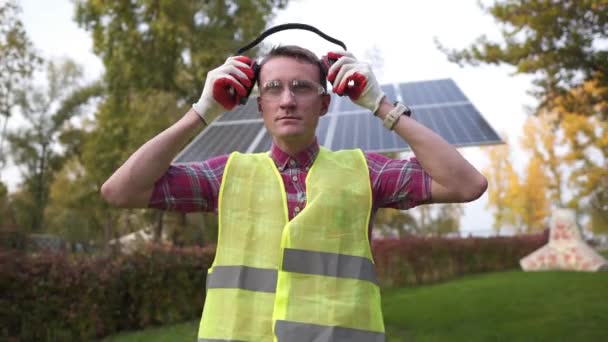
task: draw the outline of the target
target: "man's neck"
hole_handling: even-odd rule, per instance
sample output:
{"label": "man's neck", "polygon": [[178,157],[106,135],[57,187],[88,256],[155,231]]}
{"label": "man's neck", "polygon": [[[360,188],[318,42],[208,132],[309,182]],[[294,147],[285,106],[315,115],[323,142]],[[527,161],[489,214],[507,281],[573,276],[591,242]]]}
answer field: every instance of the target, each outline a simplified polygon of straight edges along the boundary
{"label": "man's neck", "polygon": [[281,150],[289,155],[293,157],[297,155],[298,153],[303,151],[307,149],[315,140],[315,136],[308,139],[299,139],[287,140],[274,138],[274,144]]}

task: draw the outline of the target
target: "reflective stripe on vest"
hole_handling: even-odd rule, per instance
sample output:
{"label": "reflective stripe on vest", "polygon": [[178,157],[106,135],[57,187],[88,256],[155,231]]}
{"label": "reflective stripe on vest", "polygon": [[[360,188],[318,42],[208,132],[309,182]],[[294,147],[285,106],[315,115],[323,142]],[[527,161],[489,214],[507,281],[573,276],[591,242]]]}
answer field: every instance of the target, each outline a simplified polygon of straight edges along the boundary
{"label": "reflective stripe on vest", "polygon": [[257,268],[244,266],[215,266],[211,274],[208,275],[207,282],[207,289],[218,288],[236,288],[254,291],[267,292],[275,293],[277,278],[277,270]]}
{"label": "reflective stripe on vest", "polygon": [[[285,249],[283,259],[283,270],[300,273],[324,275],[345,278],[366,280],[377,284],[374,268],[370,260],[365,258],[332,253]],[[236,288],[254,291],[267,292],[275,292],[277,279],[277,271],[273,270],[242,266],[216,266],[208,277],[207,282],[207,289],[216,288]]]}
{"label": "reflective stripe on vest", "polygon": [[286,271],[300,273],[324,275],[343,278],[348,278],[364,280],[377,284],[373,263],[369,259],[361,257],[341,254],[300,250],[285,248],[283,258],[283,270]]}
{"label": "reflective stripe on vest", "polygon": [[312,341],[317,342],[385,342],[385,337],[384,333],[366,331],[357,329],[338,327],[334,327],[311,324],[290,322],[277,320],[275,326],[275,333],[279,341],[300,342],[308,342]]}

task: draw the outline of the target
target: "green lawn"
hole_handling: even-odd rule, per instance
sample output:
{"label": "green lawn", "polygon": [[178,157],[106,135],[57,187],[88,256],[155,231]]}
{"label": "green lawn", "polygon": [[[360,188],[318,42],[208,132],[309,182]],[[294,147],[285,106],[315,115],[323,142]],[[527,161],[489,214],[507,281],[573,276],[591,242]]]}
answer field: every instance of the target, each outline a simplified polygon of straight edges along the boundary
{"label": "green lawn", "polygon": [[387,326],[400,329],[404,340],[427,341],[593,341],[608,340],[608,272],[596,273],[546,272],[538,273],[506,272],[473,277],[433,286],[385,292],[383,305]]}
{"label": "green lawn", "polygon": [[103,340],[103,342],[166,342],[181,341],[196,342],[197,338],[198,321],[196,322],[193,321],[164,327],[152,328],[141,331],[120,334]]}
{"label": "green lawn", "polygon": [[[515,271],[474,276],[433,286],[383,291],[383,305],[389,341],[593,341],[608,340],[608,272],[596,273],[545,272],[528,273]],[[197,321],[182,324],[119,335],[103,341],[116,342],[196,341]]]}

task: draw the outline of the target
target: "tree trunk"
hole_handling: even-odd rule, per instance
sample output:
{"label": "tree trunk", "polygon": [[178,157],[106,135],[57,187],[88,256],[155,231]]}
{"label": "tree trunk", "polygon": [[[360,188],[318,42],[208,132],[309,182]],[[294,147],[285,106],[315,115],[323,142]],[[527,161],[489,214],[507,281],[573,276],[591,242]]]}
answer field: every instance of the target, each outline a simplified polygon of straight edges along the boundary
{"label": "tree trunk", "polygon": [[156,223],[154,233],[154,241],[157,242],[161,240],[163,231],[163,224],[164,212],[160,210],[158,210],[156,214]]}

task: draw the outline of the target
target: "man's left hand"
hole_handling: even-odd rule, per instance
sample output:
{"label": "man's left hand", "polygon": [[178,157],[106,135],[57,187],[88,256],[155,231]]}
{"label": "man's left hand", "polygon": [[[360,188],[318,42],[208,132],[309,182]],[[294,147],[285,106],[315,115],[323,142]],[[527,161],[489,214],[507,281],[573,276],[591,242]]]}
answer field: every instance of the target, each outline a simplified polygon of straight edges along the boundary
{"label": "man's left hand", "polygon": [[329,68],[327,77],[332,86],[335,93],[341,96],[349,96],[354,103],[370,110],[375,114],[379,107],[381,102],[385,95],[377,81],[369,64],[364,62],[358,61],[350,52],[344,51],[336,51],[327,53],[327,58],[338,60]]}

